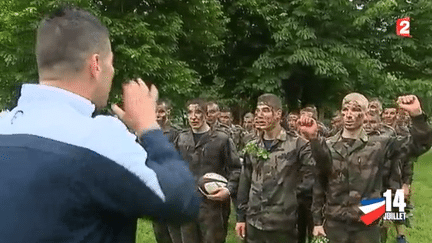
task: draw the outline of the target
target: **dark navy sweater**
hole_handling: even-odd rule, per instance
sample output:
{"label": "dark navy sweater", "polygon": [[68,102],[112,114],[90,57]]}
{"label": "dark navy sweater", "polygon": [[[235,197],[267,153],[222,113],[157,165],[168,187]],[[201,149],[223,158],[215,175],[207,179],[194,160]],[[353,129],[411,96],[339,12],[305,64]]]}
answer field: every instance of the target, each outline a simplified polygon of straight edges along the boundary
{"label": "dark navy sweater", "polygon": [[112,117],[90,117],[94,107],[84,98],[60,89],[38,85],[24,85],[17,107],[0,120],[0,242],[135,242],[137,218],[146,216],[160,220],[180,223],[192,220],[197,217],[200,200],[190,171],[160,130],[155,130],[145,133],[140,139],[140,144],[136,143],[135,138],[121,122]]}

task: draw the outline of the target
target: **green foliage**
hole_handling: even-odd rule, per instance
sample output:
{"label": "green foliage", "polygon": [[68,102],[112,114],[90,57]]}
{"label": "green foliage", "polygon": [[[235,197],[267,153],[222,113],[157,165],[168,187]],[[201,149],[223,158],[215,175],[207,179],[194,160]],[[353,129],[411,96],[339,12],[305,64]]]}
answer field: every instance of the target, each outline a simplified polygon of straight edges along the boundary
{"label": "green foliage", "polygon": [[[203,1],[199,0],[183,1],[162,0],[140,1],[104,0],[96,1],[71,0],[63,2],[74,4],[91,12],[100,18],[109,28],[115,60],[116,73],[110,102],[115,103],[121,100],[121,84],[128,79],[139,77],[158,85],[161,97],[172,99],[175,108],[182,108],[187,99],[199,96],[217,100],[224,106],[231,106],[236,116],[254,108],[257,97],[263,93],[272,93],[285,96],[286,103],[292,108],[299,108],[307,104],[316,104],[319,108],[338,109],[341,98],[348,92],[357,91],[369,96],[381,97],[388,105],[400,94],[413,93],[421,97],[428,113],[432,113],[432,107],[425,103],[432,100],[431,84],[432,60],[429,54],[432,47],[432,3],[427,0],[406,1],[402,0],[363,0],[339,1],[297,0],[293,1],[243,0],[236,1],[218,0]],[[59,1],[47,0],[23,1],[3,0],[0,4],[0,108],[12,102],[20,83],[38,80],[34,49],[36,28],[43,17],[59,6]],[[411,38],[402,38],[395,35],[396,19],[411,16]]]}
{"label": "green foliage", "polygon": [[261,148],[258,147],[256,143],[257,142],[248,142],[242,152],[244,154],[248,154],[259,159],[264,160],[268,160],[270,157],[270,153],[268,150]]}

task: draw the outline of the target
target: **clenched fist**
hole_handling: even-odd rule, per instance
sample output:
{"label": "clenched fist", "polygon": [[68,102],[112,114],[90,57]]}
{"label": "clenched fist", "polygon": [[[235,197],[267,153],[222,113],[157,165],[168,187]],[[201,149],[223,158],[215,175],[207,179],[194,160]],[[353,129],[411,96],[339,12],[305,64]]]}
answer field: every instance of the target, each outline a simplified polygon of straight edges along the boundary
{"label": "clenched fist", "polygon": [[297,121],[297,125],[300,133],[308,140],[314,139],[317,138],[318,134],[318,126],[314,118],[312,118],[308,116],[302,115]]}
{"label": "clenched fist", "polygon": [[397,104],[398,102],[399,107],[409,112],[410,116],[413,117],[417,116],[422,114],[422,111],[420,103],[418,99],[415,95],[405,95],[407,96],[402,96],[398,97]]}

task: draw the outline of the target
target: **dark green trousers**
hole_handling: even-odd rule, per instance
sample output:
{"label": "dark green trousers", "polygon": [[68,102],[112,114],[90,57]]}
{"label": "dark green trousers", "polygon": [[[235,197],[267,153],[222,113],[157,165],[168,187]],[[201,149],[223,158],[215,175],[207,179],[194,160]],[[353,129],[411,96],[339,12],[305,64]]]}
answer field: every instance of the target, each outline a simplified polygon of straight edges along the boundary
{"label": "dark green trousers", "polygon": [[180,226],[173,225],[169,225],[169,224],[163,222],[153,221],[153,226],[155,237],[157,243],[182,243],[181,233]]}
{"label": "dark green trousers", "polygon": [[225,202],[213,201],[208,199],[204,199],[200,206],[199,215],[198,221],[187,224],[181,226],[181,232],[183,243],[224,243],[227,235],[229,214],[230,214],[230,199]]}
{"label": "dark green trousers", "polygon": [[355,223],[349,224],[345,222],[327,220],[324,225],[324,229],[328,238],[330,243],[380,243],[380,230],[379,225],[367,226],[362,223]]}
{"label": "dark green trousers", "polygon": [[249,224],[247,224],[246,229],[246,241],[244,242],[251,243],[280,243],[278,242],[285,243],[297,243],[297,231],[295,227],[291,229],[282,231],[272,231],[260,230]]}

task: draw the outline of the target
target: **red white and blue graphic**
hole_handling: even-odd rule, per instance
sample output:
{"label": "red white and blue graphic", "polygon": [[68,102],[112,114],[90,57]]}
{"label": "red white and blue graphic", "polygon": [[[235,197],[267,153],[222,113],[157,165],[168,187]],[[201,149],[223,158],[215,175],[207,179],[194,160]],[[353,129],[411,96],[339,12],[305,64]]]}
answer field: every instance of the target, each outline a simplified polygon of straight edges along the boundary
{"label": "red white and blue graphic", "polygon": [[361,216],[361,220],[367,225],[371,224],[382,216],[383,216],[386,211],[385,204],[385,198],[378,198],[376,199],[362,200],[360,204],[364,205],[359,207],[360,209],[364,214],[365,215]]}
{"label": "red white and blue graphic", "polygon": [[[361,201],[362,206],[358,207],[364,214],[360,219],[367,225],[369,225],[384,215],[383,219],[386,220],[400,221],[405,220],[406,216],[405,210],[406,204],[404,200],[404,192],[401,188],[396,190],[393,198],[391,189],[387,189],[385,193],[383,193],[384,198],[380,198],[365,200]],[[398,208],[397,212],[392,210]]]}

